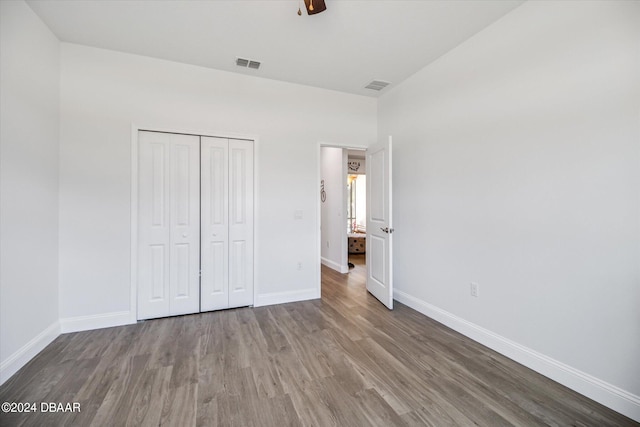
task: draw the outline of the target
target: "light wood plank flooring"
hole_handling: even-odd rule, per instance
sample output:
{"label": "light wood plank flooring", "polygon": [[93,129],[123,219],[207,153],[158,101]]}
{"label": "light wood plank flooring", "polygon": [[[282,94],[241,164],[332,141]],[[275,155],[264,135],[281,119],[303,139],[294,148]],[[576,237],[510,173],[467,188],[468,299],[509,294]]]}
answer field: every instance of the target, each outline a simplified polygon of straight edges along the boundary
{"label": "light wood plank flooring", "polygon": [[539,426],[628,426],[636,423],[476,343],[399,303],[390,312],[365,291],[362,256],[351,259],[357,266],[345,276],[323,267],[322,300],[255,308],[238,309],[148,321],[134,325],[62,335],[0,388],[0,402],[80,402],[80,413],[0,414],[1,426],[89,426],[158,425],[181,426],[472,426]]}

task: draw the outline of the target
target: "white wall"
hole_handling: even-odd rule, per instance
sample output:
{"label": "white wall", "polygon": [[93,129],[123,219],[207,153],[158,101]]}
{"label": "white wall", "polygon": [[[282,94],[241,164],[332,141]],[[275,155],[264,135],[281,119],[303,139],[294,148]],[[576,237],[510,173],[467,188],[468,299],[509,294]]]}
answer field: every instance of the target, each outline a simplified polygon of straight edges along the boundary
{"label": "white wall", "polygon": [[[376,138],[376,99],[240,75],[150,58],[63,43],[61,51],[60,254],[61,319],[66,330],[80,329],[89,322],[97,326],[125,320],[130,308],[131,124],[181,130],[219,131],[258,136],[257,152],[256,263],[255,283],[259,294],[256,304],[319,297],[318,235],[316,225],[318,189],[317,174],[319,141],[368,145]],[[294,220],[297,209],[303,212],[302,220]]]}
{"label": "white wall", "polygon": [[[399,299],[622,412],[640,419],[640,96],[640,2],[582,2],[527,2],[381,97],[379,108],[379,134],[394,137],[395,285]],[[471,298],[469,286],[473,280],[480,284],[480,297]]]}
{"label": "white wall", "polygon": [[347,195],[346,191],[347,179],[346,167],[347,157],[347,149],[332,147],[321,147],[321,178],[324,182],[324,188],[326,195],[326,199],[321,205],[321,251],[322,263],[333,269],[343,273],[348,272],[346,231],[347,227],[346,214]]}
{"label": "white wall", "polygon": [[54,338],[59,333],[58,318],[58,144],[59,122],[59,43],[57,39],[24,2],[4,1],[0,3],[0,134],[0,381],[3,382]]}

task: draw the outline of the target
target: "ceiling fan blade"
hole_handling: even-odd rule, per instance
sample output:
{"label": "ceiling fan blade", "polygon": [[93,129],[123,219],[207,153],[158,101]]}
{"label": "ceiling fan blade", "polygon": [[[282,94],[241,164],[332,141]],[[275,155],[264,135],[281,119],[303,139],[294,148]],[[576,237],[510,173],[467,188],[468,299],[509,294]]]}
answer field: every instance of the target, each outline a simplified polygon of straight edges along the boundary
{"label": "ceiling fan blade", "polygon": [[307,10],[308,15],[311,15],[316,14],[322,12],[326,10],[326,7],[325,0],[304,0],[306,10]]}

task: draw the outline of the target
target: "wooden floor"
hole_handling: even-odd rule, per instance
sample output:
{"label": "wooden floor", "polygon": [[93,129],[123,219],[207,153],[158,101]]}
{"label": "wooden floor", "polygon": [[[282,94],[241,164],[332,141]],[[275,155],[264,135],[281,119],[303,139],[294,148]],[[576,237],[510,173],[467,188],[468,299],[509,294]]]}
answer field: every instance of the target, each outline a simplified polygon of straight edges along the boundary
{"label": "wooden floor", "polygon": [[363,258],[354,257],[355,268],[346,276],[323,267],[322,300],[223,311],[148,321],[128,326],[62,335],[0,388],[0,402],[36,402],[73,403],[80,403],[80,413],[0,414],[0,426],[34,425],[115,426],[129,425],[212,426],[449,426],[555,425],[568,426],[622,426],[638,424],[535,373],[396,302],[396,309],[390,312],[365,291]]}

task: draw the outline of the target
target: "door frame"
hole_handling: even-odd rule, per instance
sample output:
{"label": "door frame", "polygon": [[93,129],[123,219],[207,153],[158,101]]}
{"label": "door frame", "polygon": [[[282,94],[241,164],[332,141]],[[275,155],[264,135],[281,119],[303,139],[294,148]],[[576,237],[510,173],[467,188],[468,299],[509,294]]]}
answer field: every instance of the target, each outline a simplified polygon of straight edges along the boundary
{"label": "door frame", "polygon": [[[322,236],[321,232],[322,216],[322,202],[320,199],[319,188],[322,177],[321,156],[323,147],[328,147],[345,149],[360,150],[367,151],[369,147],[362,145],[356,145],[348,143],[328,142],[320,141],[317,143],[316,156],[317,160],[316,169],[316,181],[318,188],[316,203],[316,226],[317,234],[316,257],[317,261],[316,265],[317,271],[317,298],[321,298],[321,288],[322,276],[321,272],[322,258]],[[347,237],[346,226],[344,236]],[[348,258],[348,251],[347,253],[347,260]]]}
{"label": "door frame", "polygon": [[138,261],[137,257],[138,249],[138,198],[139,148],[138,135],[140,131],[145,131],[215,137],[253,141],[253,153],[254,161],[253,165],[254,185],[253,197],[254,209],[254,220],[253,235],[254,239],[253,252],[254,275],[253,292],[254,305],[257,299],[258,291],[258,285],[256,279],[258,272],[257,237],[259,233],[255,214],[258,210],[258,185],[259,180],[258,171],[258,157],[259,136],[251,134],[241,134],[233,132],[210,129],[203,129],[185,128],[177,126],[171,128],[164,125],[156,125],[152,123],[146,126],[133,123],[131,127],[131,164],[130,233],[130,296],[129,319],[130,323],[138,323],[137,314],[138,310],[137,303],[137,296],[138,286],[137,275]]}

